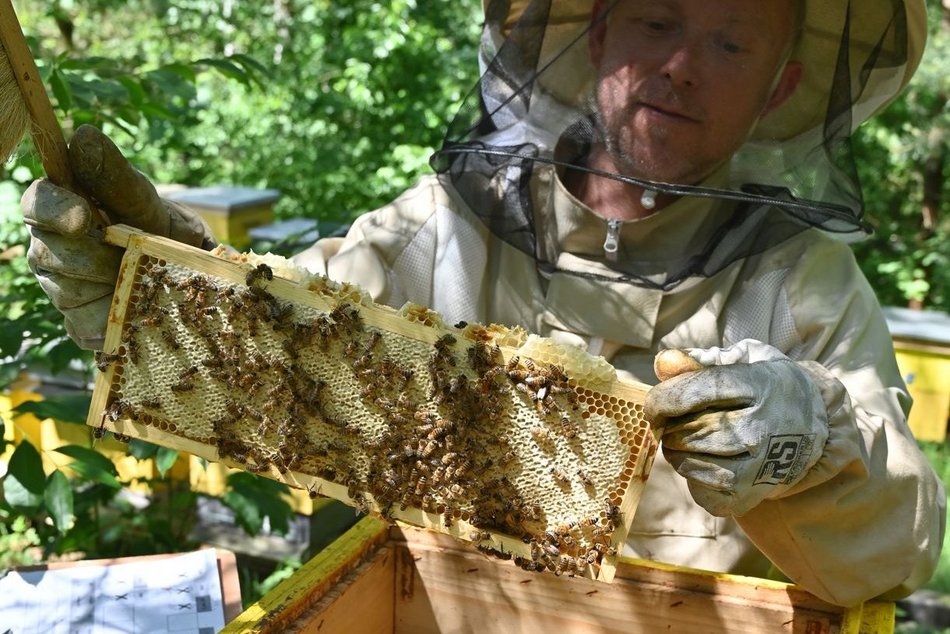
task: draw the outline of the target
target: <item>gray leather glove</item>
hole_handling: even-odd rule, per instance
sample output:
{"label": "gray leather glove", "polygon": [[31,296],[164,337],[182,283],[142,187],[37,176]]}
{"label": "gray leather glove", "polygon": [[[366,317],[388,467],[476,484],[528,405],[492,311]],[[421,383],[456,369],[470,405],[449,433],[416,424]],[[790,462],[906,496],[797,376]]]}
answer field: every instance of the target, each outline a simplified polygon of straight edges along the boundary
{"label": "gray leather glove", "polygon": [[644,409],[655,425],[662,426],[662,445],[664,456],[679,474],[687,479],[690,492],[697,503],[716,516],[743,515],[764,500],[780,497],[796,485],[819,459],[828,436],[827,411],[818,383],[823,375],[810,369],[808,363],[795,363],[775,348],[754,340],[746,340],[728,348],[686,349],[686,353],[704,367],[663,381],[648,391]]}
{"label": "gray leather glove", "polygon": [[[82,349],[101,349],[123,251],[89,235],[97,216],[85,199],[46,180],[39,180],[32,183],[20,201],[26,224],[30,226],[31,240],[27,258],[31,269],[56,308],[64,315],[67,333]],[[193,211],[159,197],[152,184],[125,159],[109,138],[92,126],[82,126],[75,132],[69,147],[69,159],[78,186],[96,201],[112,222],[130,225],[150,233],[209,250],[215,243],[208,225]]]}

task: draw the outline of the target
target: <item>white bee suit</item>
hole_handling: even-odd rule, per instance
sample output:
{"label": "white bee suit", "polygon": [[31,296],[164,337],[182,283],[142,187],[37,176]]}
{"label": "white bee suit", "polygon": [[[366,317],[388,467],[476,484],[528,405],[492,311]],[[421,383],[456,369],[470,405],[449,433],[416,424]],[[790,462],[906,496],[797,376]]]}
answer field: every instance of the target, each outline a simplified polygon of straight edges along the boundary
{"label": "white bee suit", "polygon": [[[818,362],[825,376],[819,387],[828,406],[829,436],[820,459],[800,483],[781,499],[764,501],[742,517],[713,517],[692,500],[685,482],[659,454],[637,512],[624,554],[687,566],[764,577],[772,563],[802,587],[829,601],[848,606],[876,596],[903,596],[930,578],[942,543],[946,499],[942,485],[915,444],[905,420],[910,402],[894,360],[891,340],[876,299],[847,246],[812,228],[763,253],[734,262],[713,277],[689,279],[670,292],[610,281],[611,269],[603,257],[606,223],[568,193],[550,166],[534,171],[535,222],[538,247],[559,270],[539,274],[533,259],[497,238],[435,177],[428,177],[391,204],[358,219],[345,238],[324,239],[296,257],[297,262],[336,280],[361,284],[377,301],[397,307],[410,300],[441,312],[449,324],[460,320],[523,326],[536,333],[597,351],[614,364],[621,376],[654,385],[653,355],[660,349],[726,347],[747,338],[768,343],[794,360]],[[686,244],[702,235],[730,203],[683,198],[656,214],[623,226],[619,256],[661,265]],[[594,269],[602,278],[586,279],[561,272]]]}

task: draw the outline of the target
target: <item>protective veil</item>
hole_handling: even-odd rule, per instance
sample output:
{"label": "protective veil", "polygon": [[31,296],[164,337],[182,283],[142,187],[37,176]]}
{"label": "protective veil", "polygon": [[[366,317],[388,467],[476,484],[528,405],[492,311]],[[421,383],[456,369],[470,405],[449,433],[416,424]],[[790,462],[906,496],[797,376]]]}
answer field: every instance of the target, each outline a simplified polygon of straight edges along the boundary
{"label": "protective veil", "polygon": [[[849,138],[856,127],[894,98],[912,76],[922,54],[926,33],[924,2],[893,0],[804,0],[804,23],[790,58],[803,64],[803,78],[790,99],[761,119],[751,135],[715,177],[697,184],[657,182],[616,174],[601,174],[626,182],[645,193],[647,206],[657,193],[712,199],[710,217],[715,219],[701,240],[693,241],[662,264],[643,262],[606,236],[605,248],[613,282],[624,281],[641,287],[670,290],[692,277],[710,277],[737,260],[760,253],[812,226],[855,240],[870,231],[862,216],[862,200]],[[592,18],[593,0],[487,0],[481,47],[483,74],[448,130],[443,146],[431,161],[447,189],[453,189],[495,235],[535,259],[540,276],[556,268],[552,257],[537,245],[538,211],[531,195],[532,172],[545,164],[556,164],[560,174],[568,170],[591,171],[585,150],[599,139],[598,108],[594,87],[596,73],[589,60],[589,32],[598,20],[608,20],[619,4],[638,0],[605,0],[605,10]],[[598,278],[598,274],[585,270],[573,274]]]}

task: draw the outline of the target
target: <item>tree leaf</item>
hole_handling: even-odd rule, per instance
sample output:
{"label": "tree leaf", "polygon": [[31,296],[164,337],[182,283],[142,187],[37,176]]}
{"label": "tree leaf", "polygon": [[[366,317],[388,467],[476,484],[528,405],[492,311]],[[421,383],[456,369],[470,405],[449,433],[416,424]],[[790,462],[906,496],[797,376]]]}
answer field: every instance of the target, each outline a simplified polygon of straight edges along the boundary
{"label": "tree leaf", "polygon": [[157,452],[155,459],[155,465],[162,477],[164,478],[168,470],[173,466],[179,455],[178,451],[164,447],[160,447]]}
{"label": "tree leaf", "polygon": [[7,357],[12,356],[18,352],[22,345],[24,337],[24,324],[19,320],[14,320],[6,318],[0,318],[0,357]]}
{"label": "tree leaf", "polygon": [[20,512],[31,514],[37,510],[42,503],[46,481],[41,459],[39,454],[30,442],[22,441],[11,456],[7,473],[3,481],[3,494],[6,501],[10,506]]}
{"label": "tree leaf", "polygon": [[259,508],[253,499],[249,498],[242,492],[235,490],[231,490],[226,492],[222,497],[222,502],[235,513],[235,521],[250,535],[257,535],[261,530],[263,526],[263,518]]}
{"label": "tree leaf", "polygon": [[236,513],[245,513],[246,517],[239,523],[252,535],[260,531],[264,516],[269,518],[272,530],[277,533],[285,534],[289,529],[289,524],[293,511],[283,496],[288,492],[288,487],[281,483],[244,472],[238,472],[228,476],[227,483],[232,489],[221,499],[225,504],[232,507]]}
{"label": "tree leaf", "polygon": [[59,533],[63,534],[71,527],[74,520],[74,509],[73,490],[67,477],[62,471],[58,470],[52,472],[47,480],[44,496],[45,505]]}
{"label": "tree leaf", "polygon": [[85,424],[91,401],[91,395],[86,393],[50,397],[42,401],[31,401],[22,403],[13,410],[16,415],[30,413],[41,419],[51,418],[61,422],[70,423]]}
{"label": "tree leaf", "polygon": [[76,445],[67,445],[54,450],[75,459],[67,466],[84,478],[117,489],[122,487],[118,479],[118,474],[114,464],[105,456],[94,450]]}
{"label": "tree leaf", "polygon": [[221,59],[207,58],[204,58],[194,61],[195,64],[207,65],[217,70],[227,77],[238,80],[243,83],[249,83],[250,79],[248,74],[244,69],[229,61]]}
{"label": "tree leaf", "polygon": [[159,446],[143,440],[132,438],[128,444],[128,453],[140,461],[152,458],[156,455],[159,449]]}
{"label": "tree leaf", "polygon": [[54,69],[50,74],[49,81],[52,91],[57,100],[59,108],[68,113],[72,108],[72,94],[68,83],[64,78],[62,74],[58,69]]}

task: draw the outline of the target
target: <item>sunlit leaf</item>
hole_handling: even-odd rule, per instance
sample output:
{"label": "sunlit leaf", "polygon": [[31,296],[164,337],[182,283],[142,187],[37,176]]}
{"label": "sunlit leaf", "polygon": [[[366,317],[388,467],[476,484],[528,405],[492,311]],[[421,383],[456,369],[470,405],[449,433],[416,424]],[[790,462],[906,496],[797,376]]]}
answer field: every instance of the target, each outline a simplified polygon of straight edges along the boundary
{"label": "sunlit leaf", "polygon": [[172,468],[179,455],[178,451],[164,447],[160,447],[157,452],[155,459],[155,464],[161,476],[164,478],[168,470]]}
{"label": "sunlit leaf", "polygon": [[68,83],[63,76],[58,70],[54,70],[49,77],[50,86],[60,108],[65,112],[69,112],[72,107],[72,94]]}
{"label": "sunlit leaf", "polygon": [[44,495],[45,506],[57,529],[61,534],[66,532],[72,525],[74,517],[73,491],[67,476],[57,469],[48,478]]}
{"label": "sunlit leaf", "polygon": [[133,438],[128,444],[128,453],[140,461],[152,458],[156,455],[159,449],[159,446],[143,440]]}
{"label": "sunlit leaf", "polygon": [[121,488],[121,484],[118,479],[118,475],[115,465],[107,458],[97,451],[76,445],[67,445],[56,449],[56,451],[74,459],[68,467],[84,478],[114,488]]}
{"label": "sunlit leaf", "polygon": [[87,393],[47,397],[44,401],[30,401],[22,403],[13,410],[16,415],[30,413],[41,419],[51,418],[61,422],[85,424],[91,401],[91,395]]}
{"label": "sunlit leaf", "polygon": [[16,449],[10,459],[7,473],[3,480],[3,496],[6,502],[13,508],[23,513],[30,514],[36,511],[43,502],[46,479],[40,455],[29,441],[22,441]]}

